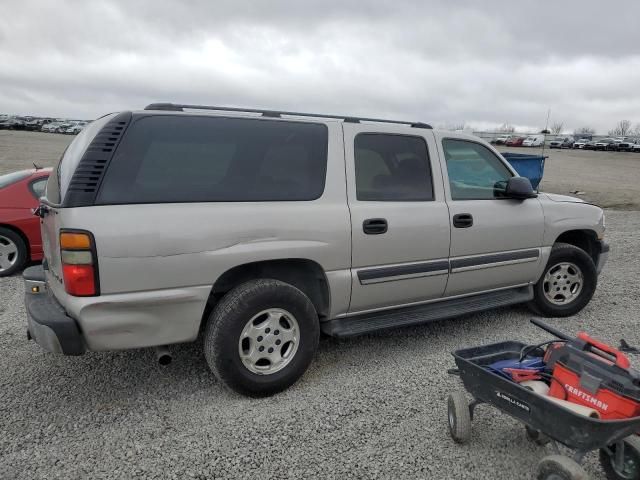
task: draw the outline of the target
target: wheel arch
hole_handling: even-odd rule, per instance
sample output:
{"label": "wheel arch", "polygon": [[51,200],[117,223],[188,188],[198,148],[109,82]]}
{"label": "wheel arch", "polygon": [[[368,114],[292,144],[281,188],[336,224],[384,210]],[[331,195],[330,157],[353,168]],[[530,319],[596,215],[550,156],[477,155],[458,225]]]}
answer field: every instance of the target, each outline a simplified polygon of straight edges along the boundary
{"label": "wheel arch", "polygon": [[570,244],[585,251],[591,258],[596,266],[600,255],[599,241],[595,231],[587,229],[577,229],[575,230],[569,230],[562,233],[555,239],[554,244],[559,243],[563,243]]}
{"label": "wheel arch", "polygon": [[330,310],[330,293],[329,284],[324,269],[316,261],[300,258],[281,259],[251,262],[233,267],[220,275],[213,285],[209,299],[208,306],[208,311],[228,292],[235,287],[248,281],[259,278],[272,278],[292,285],[302,291],[312,302],[320,320],[328,317]]}

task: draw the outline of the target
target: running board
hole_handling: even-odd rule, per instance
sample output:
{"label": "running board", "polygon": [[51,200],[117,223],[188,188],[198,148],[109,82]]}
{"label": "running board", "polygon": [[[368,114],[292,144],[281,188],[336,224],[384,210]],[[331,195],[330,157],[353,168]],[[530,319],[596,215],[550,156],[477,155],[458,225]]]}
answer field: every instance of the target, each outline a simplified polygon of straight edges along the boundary
{"label": "running board", "polygon": [[324,333],[336,337],[347,337],[394,328],[416,325],[459,316],[465,314],[487,310],[505,306],[527,302],[533,299],[533,286],[525,286],[447,300],[410,307],[363,314],[331,320],[321,324],[321,328]]}

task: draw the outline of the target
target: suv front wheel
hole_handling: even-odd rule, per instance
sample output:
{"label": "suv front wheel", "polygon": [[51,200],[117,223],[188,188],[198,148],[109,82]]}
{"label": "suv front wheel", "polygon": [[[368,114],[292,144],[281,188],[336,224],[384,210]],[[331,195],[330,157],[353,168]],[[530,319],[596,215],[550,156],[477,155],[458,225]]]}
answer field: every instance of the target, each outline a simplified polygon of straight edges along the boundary
{"label": "suv front wheel", "polygon": [[214,308],[208,320],[204,338],[205,357],[214,375],[228,387],[242,394],[253,396],[267,396],[286,389],[300,378],[309,366],[317,349],[320,333],[317,312],[307,296],[292,285],[274,279],[258,279],[239,285],[226,294]]}
{"label": "suv front wheel", "polygon": [[542,276],[534,287],[534,299],[530,302],[530,306],[536,313],[550,317],[564,317],[574,315],[584,308],[591,299],[595,291],[597,283],[597,273],[595,265],[590,256],[583,250],[573,245],[562,243],[558,243],[553,246],[549,259]]}

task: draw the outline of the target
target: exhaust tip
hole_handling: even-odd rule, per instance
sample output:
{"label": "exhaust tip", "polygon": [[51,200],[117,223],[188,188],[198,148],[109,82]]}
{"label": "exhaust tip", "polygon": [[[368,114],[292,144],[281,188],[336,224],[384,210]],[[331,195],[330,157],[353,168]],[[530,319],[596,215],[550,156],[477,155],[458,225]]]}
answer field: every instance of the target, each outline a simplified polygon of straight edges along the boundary
{"label": "exhaust tip", "polygon": [[169,365],[172,361],[172,356],[166,346],[162,346],[160,347],[156,347],[156,357],[158,362],[160,366],[165,366]]}
{"label": "exhaust tip", "polygon": [[160,365],[165,366],[169,365],[172,361],[172,359],[171,355],[162,355],[158,357],[158,362]]}

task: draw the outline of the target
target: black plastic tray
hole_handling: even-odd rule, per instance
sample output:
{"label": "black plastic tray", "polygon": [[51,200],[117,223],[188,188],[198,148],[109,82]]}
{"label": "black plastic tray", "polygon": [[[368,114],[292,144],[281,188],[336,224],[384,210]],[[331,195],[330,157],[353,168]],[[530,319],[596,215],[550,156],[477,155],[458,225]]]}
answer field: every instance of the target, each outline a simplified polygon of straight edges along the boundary
{"label": "black plastic tray", "polygon": [[509,341],[483,346],[457,350],[453,355],[465,388],[477,401],[489,404],[506,413],[533,429],[541,432],[552,439],[575,450],[588,451],[606,447],[640,430],[640,416],[622,420],[602,420],[586,417],[554,403],[531,391],[486,369],[486,366],[499,360],[519,358],[524,343]]}

